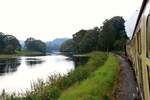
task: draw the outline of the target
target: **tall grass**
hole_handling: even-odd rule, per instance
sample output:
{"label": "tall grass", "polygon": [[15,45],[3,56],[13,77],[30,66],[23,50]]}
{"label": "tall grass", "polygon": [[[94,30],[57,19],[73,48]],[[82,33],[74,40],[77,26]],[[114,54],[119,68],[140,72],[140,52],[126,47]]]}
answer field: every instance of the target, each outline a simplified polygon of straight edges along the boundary
{"label": "tall grass", "polygon": [[51,76],[50,76],[46,82],[43,82],[43,80],[39,80],[37,83],[33,83],[31,87],[33,88],[29,91],[25,91],[27,92],[25,94],[21,96],[14,95],[9,95],[5,93],[2,96],[1,94],[1,98],[4,98],[8,100],[12,100],[13,97],[13,100],[46,100],[57,100],[64,91],[70,87],[75,84],[81,84],[82,81],[86,79],[98,68],[103,65],[106,60],[108,55],[107,53],[99,52],[92,52],[94,53],[86,54],[90,57],[87,63],[83,65],[78,66],[75,70],[70,71],[67,75],[62,76],[58,74]]}
{"label": "tall grass", "polygon": [[112,55],[110,55],[107,61],[104,65],[100,67],[91,75],[85,80],[80,83],[82,84],[75,84],[68,89],[63,92],[59,99],[60,100],[110,100],[113,92],[113,88],[114,88],[117,77],[117,70],[118,64],[116,58]]}

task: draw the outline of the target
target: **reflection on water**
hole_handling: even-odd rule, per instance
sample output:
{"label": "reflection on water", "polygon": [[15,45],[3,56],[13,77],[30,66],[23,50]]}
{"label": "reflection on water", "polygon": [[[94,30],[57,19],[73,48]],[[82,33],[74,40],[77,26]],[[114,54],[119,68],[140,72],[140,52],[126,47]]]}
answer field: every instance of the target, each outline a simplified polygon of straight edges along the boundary
{"label": "reflection on water", "polygon": [[89,57],[87,56],[73,56],[73,60],[75,64],[75,67],[77,67],[77,66],[86,64],[89,59]]}
{"label": "reflection on water", "polygon": [[[68,60],[67,61],[68,57],[61,55],[49,55],[47,56],[26,57],[21,57],[9,59],[0,59],[0,90],[1,92],[4,88],[6,92],[11,92],[9,93],[16,92],[23,92],[27,89],[30,90],[31,88],[31,82],[35,81],[36,83],[37,79],[41,79],[46,80],[48,76],[52,75],[56,73],[65,74],[69,71],[74,69],[74,63],[72,60]],[[35,66],[36,67],[31,67],[31,66]]]}
{"label": "reflection on water", "polygon": [[17,68],[20,64],[20,62],[18,58],[12,58],[10,59],[0,59],[0,76],[5,74],[6,73],[11,73],[17,71]]}
{"label": "reflection on water", "polygon": [[40,59],[34,58],[27,58],[26,60],[26,64],[30,66],[34,66],[38,64],[41,64],[45,61]]}

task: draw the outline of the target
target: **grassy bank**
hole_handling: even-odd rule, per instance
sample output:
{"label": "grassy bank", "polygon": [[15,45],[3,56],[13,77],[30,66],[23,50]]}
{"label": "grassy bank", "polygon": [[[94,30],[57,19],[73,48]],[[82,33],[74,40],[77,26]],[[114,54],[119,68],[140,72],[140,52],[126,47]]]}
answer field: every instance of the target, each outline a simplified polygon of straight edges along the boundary
{"label": "grassy bank", "polygon": [[[90,57],[87,63],[83,65],[78,66],[75,70],[68,73],[69,74],[64,76],[58,75],[54,75],[49,77],[46,83],[41,80],[37,83],[32,84],[32,91],[27,91],[25,95],[23,96],[10,95],[5,93],[3,93],[0,97],[0,99],[3,98],[10,100],[35,100],[59,100],[57,99],[64,100],[106,100],[110,98],[114,85],[116,79],[117,67],[117,62],[115,57],[111,54],[108,55],[107,53],[98,52],[94,52],[87,55]],[[108,61],[107,59],[108,57]]]}
{"label": "grassy bank", "polygon": [[20,51],[16,51],[16,53],[12,54],[0,54],[0,58],[12,58],[18,56],[38,56],[43,55],[43,53],[34,51],[22,50]]}
{"label": "grassy bank", "polygon": [[11,58],[16,57],[16,55],[8,54],[0,54],[0,58]]}
{"label": "grassy bank", "polygon": [[63,92],[59,99],[60,100],[110,100],[113,90],[117,77],[117,68],[118,64],[116,58],[111,54],[110,54],[107,61],[106,62],[103,66],[99,66],[99,68],[94,72],[85,80],[83,81],[79,84],[75,84],[68,89]]}
{"label": "grassy bank", "polygon": [[33,88],[33,92],[28,92],[26,96],[27,99],[38,100],[38,99],[45,100],[57,100],[61,94],[62,94],[64,90],[68,89],[70,87],[75,84],[80,84],[81,82],[89,77],[93,71],[95,71],[99,66],[103,65],[107,58],[107,54],[106,53],[98,52],[94,52],[87,55],[90,57],[87,63],[83,65],[78,66],[75,70],[68,73],[69,74],[65,76],[55,75],[57,76],[52,76],[50,77],[48,82],[44,84],[45,83],[39,82],[38,84],[34,84]]}
{"label": "grassy bank", "polygon": [[39,56],[44,54],[42,52],[32,51],[24,50],[20,50],[22,51],[16,51],[16,55],[19,56]]}

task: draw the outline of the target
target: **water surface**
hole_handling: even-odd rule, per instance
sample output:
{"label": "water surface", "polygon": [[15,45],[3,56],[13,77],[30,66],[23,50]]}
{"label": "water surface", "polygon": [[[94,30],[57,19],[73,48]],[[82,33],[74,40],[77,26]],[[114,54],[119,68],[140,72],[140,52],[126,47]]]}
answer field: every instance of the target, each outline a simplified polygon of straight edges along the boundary
{"label": "water surface", "polygon": [[5,59],[0,59],[0,90],[1,92],[4,88],[5,90],[5,91],[10,93],[15,92],[23,92],[27,89],[31,90],[31,82],[35,81],[36,83],[37,79],[41,79],[45,80],[49,77],[48,76],[56,74],[54,73],[66,74],[71,70],[75,69],[74,68],[74,63],[72,60],[68,60],[68,57],[61,55],[47,55],[49,56],[45,56],[27,57],[21,57]]}

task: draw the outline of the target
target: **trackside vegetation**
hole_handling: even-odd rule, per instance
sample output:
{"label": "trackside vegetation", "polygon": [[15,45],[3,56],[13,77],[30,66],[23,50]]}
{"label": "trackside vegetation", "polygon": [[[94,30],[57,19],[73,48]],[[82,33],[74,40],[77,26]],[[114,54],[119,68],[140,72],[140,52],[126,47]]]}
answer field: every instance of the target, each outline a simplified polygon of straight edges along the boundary
{"label": "trackside vegetation", "polygon": [[59,99],[60,100],[110,100],[112,95],[116,80],[117,80],[117,70],[118,64],[115,56],[111,54],[109,54],[109,56],[107,60],[103,66],[99,66],[97,70],[96,71],[91,73],[91,74],[87,79],[83,81],[79,84],[75,84],[68,89],[63,92]]}
{"label": "trackside vegetation", "polygon": [[64,42],[60,48],[61,51],[66,52],[72,52],[77,54],[80,53],[88,53],[94,51],[105,51],[109,52],[116,51],[124,51],[125,49],[126,42],[128,39],[127,35],[125,31],[125,24],[124,26],[125,20],[120,16],[116,16],[110,19],[107,19],[104,21],[102,26],[98,27],[94,27],[93,29],[85,30],[84,29],[80,30],[74,34],[72,39],[65,42]]}
{"label": "trackside vegetation", "polygon": [[[85,81],[94,75],[95,77],[95,71],[100,68],[104,64],[108,57],[108,53],[100,52],[93,52],[86,55],[89,56],[89,59],[87,63],[83,65],[77,66],[78,67],[74,70],[70,72],[66,75],[65,76],[57,75],[50,76],[47,81],[47,82],[42,81],[44,80],[39,80],[38,83],[33,83],[32,86],[32,90],[30,91],[26,91],[26,93],[24,95],[18,96],[14,94],[11,95],[4,92],[2,93],[1,98],[3,99],[12,100],[21,100],[19,99],[28,100],[56,100],[62,95],[63,95],[65,91],[65,95],[66,94],[66,90],[73,86],[78,85],[80,86],[84,81],[85,79]],[[95,86],[96,84],[91,83],[92,86]],[[110,68],[110,69],[106,67],[106,70],[111,69],[113,68]],[[106,73],[102,73],[102,78],[103,76]],[[105,81],[106,81],[106,84],[108,80],[102,80]],[[105,77],[109,79],[106,74],[106,76]],[[105,68],[105,67],[104,66],[102,72]],[[113,77],[114,76],[110,75],[111,76]],[[97,77],[99,77],[98,75]]]}

